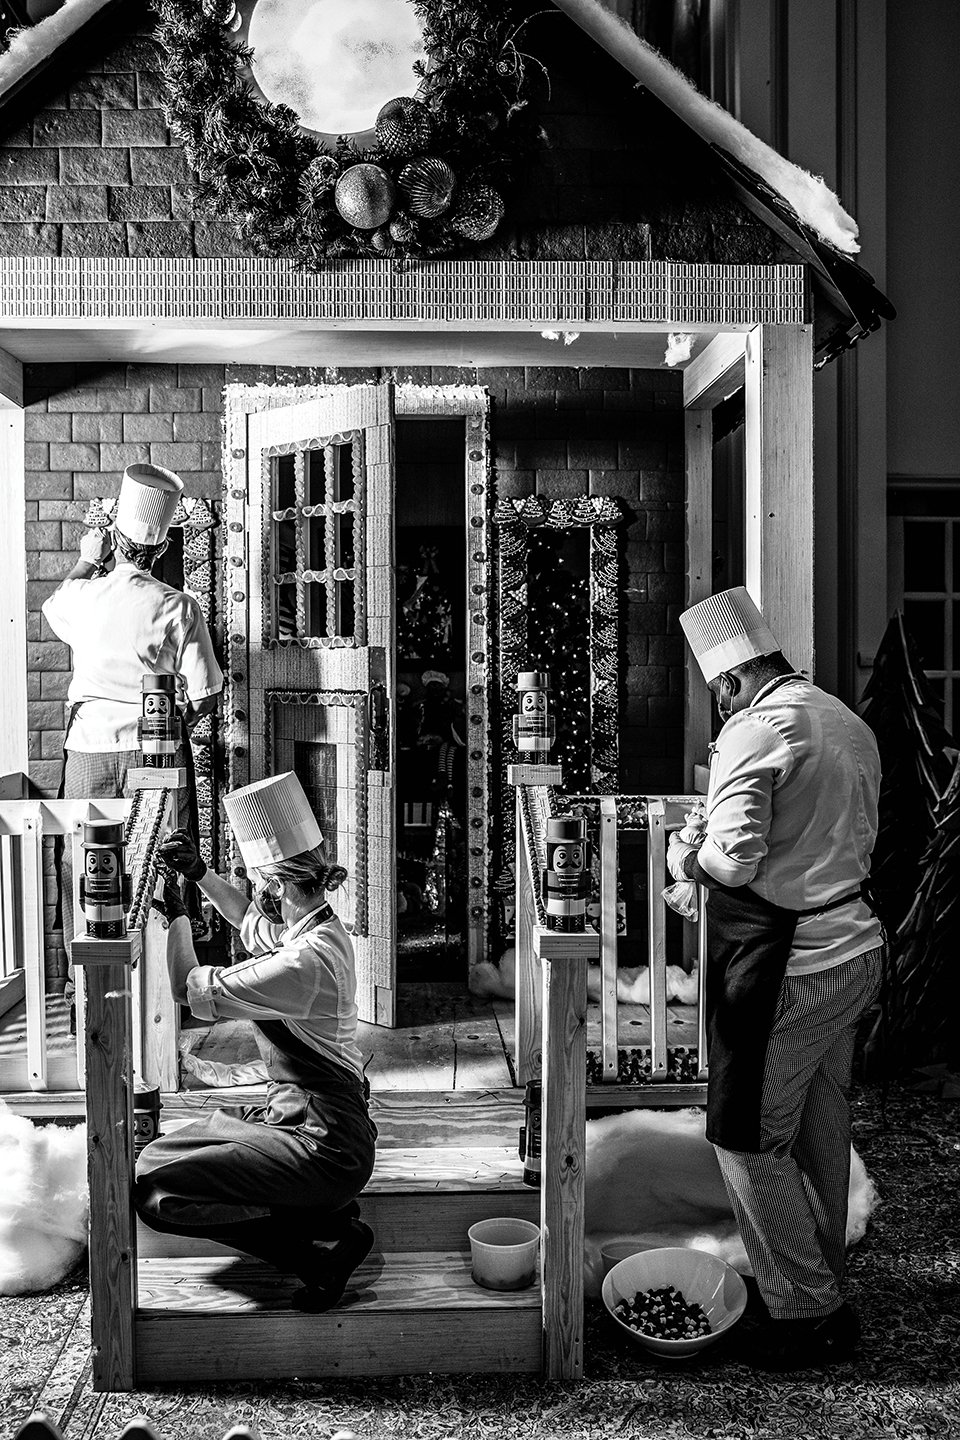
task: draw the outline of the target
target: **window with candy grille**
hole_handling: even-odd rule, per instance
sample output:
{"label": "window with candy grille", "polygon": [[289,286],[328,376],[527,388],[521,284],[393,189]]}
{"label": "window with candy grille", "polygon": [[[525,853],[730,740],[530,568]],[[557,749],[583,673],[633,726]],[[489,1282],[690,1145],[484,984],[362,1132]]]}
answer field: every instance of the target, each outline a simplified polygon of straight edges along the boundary
{"label": "window with candy grille", "polygon": [[272,447],[265,458],[269,468],[270,598],[272,639],[279,643],[310,640],[323,645],[342,646],[356,643],[361,619],[357,599],[362,587],[363,546],[359,532],[362,508],[362,433],[354,430],[304,445]]}

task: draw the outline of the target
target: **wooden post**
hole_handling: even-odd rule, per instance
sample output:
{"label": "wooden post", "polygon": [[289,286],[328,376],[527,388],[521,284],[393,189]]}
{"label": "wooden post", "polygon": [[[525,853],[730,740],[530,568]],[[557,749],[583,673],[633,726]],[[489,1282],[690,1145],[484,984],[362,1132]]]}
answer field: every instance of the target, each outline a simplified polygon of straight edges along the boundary
{"label": "wooden post", "polygon": [[86,969],[86,1094],[90,1225],[89,1258],[92,1313],[93,1385],[96,1391],[130,1391],[135,1385],[136,1234],[132,1195],[134,1169],[131,969],[140,952],[140,935],[134,932],[118,940],[97,940],[82,936],[75,938],[71,948],[73,963]]}
{"label": "wooden post", "polygon": [[515,824],[515,1064],[517,1085],[523,1086],[531,1079],[539,1078],[541,1073],[542,995],[542,967],[535,945],[537,913],[533,886],[538,883],[536,855],[529,855],[523,819],[523,802],[522,787],[526,785],[555,786],[561,783],[562,773],[560,765],[512,764],[507,767],[508,783],[514,786],[516,794]]}
{"label": "wooden post", "polygon": [[665,1080],[667,1072],[666,1001],[666,944],[664,903],[661,892],[666,880],[666,826],[665,805],[662,798],[651,798],[647,804],[648,826],[647,840],[648,848],[647,883],[648,889],[648,943],[651,1039],[651,1081]]}
{"label": "wooden post", "polygon": [[[167,927],[154,909],[148,907],[145,911],[142,930],[142,960],[135,973],[133,1004],[134,1064],[137,1077],[144,1085],[157,1086],[162,1092],[176,1092],[179,1082],[179,1059],[178,1044],[180,1009],[170,990],[166,961]],[[184,768],[157,769],[145,767],[129,770],[126,783],[130,790],[167,791],[167,830],[177,829],[179,822],[178,792],[187,785],[187,774]]]}
{"label": "wooden post", "polygon": [[586,1033],[587,990],[585,958],[544,959],[541,1217],[541,1249],[543,1320],[543,1377],[550,1379],[580,1379],[583,1371],[583,1265],[585,1206]]}
{"label": "wooden post", "polygon": [[811,326],[760,325],[748,333],[746,348],[745,402],[745,583],[791,665],[812,679],[814,662],[814,600],[813,343]]}
{"label": "wooden post", "polygon": [[[713,519],[712,492],[712,415],[708,409],[687,410],[685,418],[686,496],[686,547],[687,565],[685,607],[693,605],[712,593]],[[690,789],[694,788],[694,766],[706,761],[710,739],[712,698],[698,666],[685,646],[684,784]]]}
{"label": "wooden post", "polygon": [[616,1081],[618,1071],[617,930],[617,891],[618,845],[616,797],[603,795],[600,799],[600,892],[601,914],[601,1040],[603,1066],[603,1081],[611,1083]]}
{"label": "wooden post", "polygon": [[27,1029],[27,1064],[29,1085],[33,1091],[45,1091],[47,1087],[45,960],[43,925],[44,919],[42,853],[43,829],[41,808],[38,802],[25,806],[21,834],[21,881],[20,894],[23,935]]}
{"label": "wooden post", "polygon": [[539,1078],[541,1072],[542,978],[541,964],[534,950],[533,936],[536,921],[531,876],[531,867],[522,820],[522,791],[516,788],[515,860],[515,1063],[517,1084],[524,1087],[529,1079]]}

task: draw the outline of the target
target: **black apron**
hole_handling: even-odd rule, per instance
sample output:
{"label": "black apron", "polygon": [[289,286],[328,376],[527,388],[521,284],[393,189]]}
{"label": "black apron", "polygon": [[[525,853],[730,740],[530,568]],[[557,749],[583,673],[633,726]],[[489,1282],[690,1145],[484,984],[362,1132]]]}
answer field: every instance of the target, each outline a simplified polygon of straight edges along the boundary
{"label": "black apron", "polygon": [[[729,887],[710,881],[706,906],[708,961],[706,979],[706,1010],[709,1067],[706,1136],[711,1143],[733,1151],[758,1152],[761,1146],[761,1108],[766,1052],[797,924],[802,916],[823,913],[861,897],[870,905],[870,901],[862,888],[845,894],[821,906],[801,911],[786,909],[762,898],[748,887]],[[783,676],[777,684],[785,684],[798,676]]]}

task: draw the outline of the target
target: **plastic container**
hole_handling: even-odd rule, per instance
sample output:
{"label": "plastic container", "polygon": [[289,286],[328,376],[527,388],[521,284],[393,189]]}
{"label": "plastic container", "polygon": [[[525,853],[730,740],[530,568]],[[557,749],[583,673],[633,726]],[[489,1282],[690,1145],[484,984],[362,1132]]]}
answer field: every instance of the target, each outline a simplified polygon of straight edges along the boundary
{"label": "plastic container", "polygon": [[479,1285],[490,1290],[509,1291],[525,1289],[535,1282],[541,1228],[532,1222],[520,1218],[488,1218],[474,1223],[468,1230],[472,1262],[472,1279]]}
{"label": "plastic container", "polygon": [[[747,1299],[746,1287],[740,1275],[724,1261],[709,1253],[689,1248],[670,1247],[647,1250],[624,1259],[612,1268],[604,1280],[602,1290],[604,1304],[617,1325],[638,1344],[665,1359],[685,1358],[711,1345],[731,1328],[743,1313]],[[615,1306],[622,1300],[632,1300],[638,1291],[656,1289],[674,1285],[688,1303],[698,1303],[703,1307],[711,1326],[710,1334],[682,1339],[668,1339],[642,1334],[628,1325],[615,1314]]]}

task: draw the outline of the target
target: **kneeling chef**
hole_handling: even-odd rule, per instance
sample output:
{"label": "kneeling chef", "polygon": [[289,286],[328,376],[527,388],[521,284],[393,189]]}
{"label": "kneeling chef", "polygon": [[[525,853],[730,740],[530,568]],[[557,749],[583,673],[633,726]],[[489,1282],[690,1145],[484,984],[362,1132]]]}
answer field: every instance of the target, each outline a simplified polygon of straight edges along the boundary
{"label": "kneeling chef", "polygon": [[376,1131],[366,1109],[368,1092],[357,1044],[356,974],[352,942],[325,897],[346,878],[346,871],[326,860],[320,828],[296,774],[289,772],[237,789],[223,799],[226,814],[254,887],[254,902],[205,866],[185,831],[170,836],[160,851],[172,868],[194,882],[238,932],[250,958],[229,968],[199,965],[178,892],[168,886],[168,968],[172,994],[200,1019],[245,1018],[252,1020],[270,1081],[265,1106],[222,1108],[147,1146],[139,1159],[134,1203],[142,1220],[155,1230],[205,1237],[262,1259],[304,1282],[292,1299],[298,1308],[317,1312],[338,1304],[349,1278],[373,1245],[373,1232],[361,1221],[357,1198],[373,1171]]}

